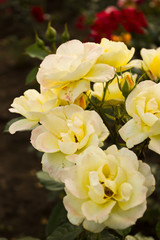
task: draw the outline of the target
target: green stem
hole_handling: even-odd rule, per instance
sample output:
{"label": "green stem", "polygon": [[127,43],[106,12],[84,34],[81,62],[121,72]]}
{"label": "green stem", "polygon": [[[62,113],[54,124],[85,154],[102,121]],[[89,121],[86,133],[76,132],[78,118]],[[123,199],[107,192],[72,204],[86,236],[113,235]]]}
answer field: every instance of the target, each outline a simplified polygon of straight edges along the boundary
{"label": "green stem", "polygon": [[108,83],[106,83],[103,91],[102,104],[103,105],[106,93],[108,87]]}
{"label": "green stem", "polygon": [[114,135],[112,130],[110,126],[109,125],[104,113],[103,113],[101,109],[100,108],[98,112],[102,119],[104,123],[108,129],[110,133],[110,135],[113,141],[114,141]]}
{"label": "green stem", "polygon": [[56,48],[56,43],[54,42],[53,41],[52,45],[54,53],[56,53],[57,47]]}
{"label": "green stem", "polygon": [[100,237],[101,233],[99,233],[101,232],[97,233],[97,240],[100,240]]}

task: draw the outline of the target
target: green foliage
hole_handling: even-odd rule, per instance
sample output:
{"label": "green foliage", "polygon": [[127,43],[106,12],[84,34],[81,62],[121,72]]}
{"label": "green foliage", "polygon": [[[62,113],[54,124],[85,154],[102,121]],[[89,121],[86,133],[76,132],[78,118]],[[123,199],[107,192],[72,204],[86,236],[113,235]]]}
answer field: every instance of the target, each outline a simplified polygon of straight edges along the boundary
{"label": "green foliage", "polygon": [[83,230],[84,229],[80,226],[78,226],[72,225],[72,224],[68,222],[69,223],[65,223],[54,230],[51,235],[46,239],[49,240],[73,240],[80,235],[80,234]]}
{"label": "green foliage", "polygon": [[26,54],[33,58],[36,58],[42,60],[50,53],[47,52],[43,49],[36,43],[33,44],[26,48],[25,53]]}
{"label": "green foliage", "polygon": [[32,69],[27,76],[26,79],[25,83],[28,84],[32,82],[36,79],[36,76],[38,71],[38,67],[36,67]]}
{"label": "green foliage", "polygon": [[156,225],[156,233],[159,240],[160,238],[160,221],[158,221],[158,223]]}
{"label": "green foliage", "polygon": [[54,181],[46,172],[40,171],[38,172],[37,173],[37,177],[40,182],[47,190],[54,191],[59,191],[64,189],[64,184],[59,182]]}
{"label": "green foliage", "polygon": [[121,239],[117,236],[116,236],[108,231],[108,229],[103,230],[101,233],[94,234],[96,233],[87,232],[86,234],[87,234],[86,238],[83,239],[86,240],[119,240]]}
{"label": "green foliage", "polygon": [[19,118],[15,118],[7,122],[7,123],[4,129],[4,132],[9,132],[9,127],[15,122],[19,120],[24,119],[24,117],[17,117]]}
{"label": "green foliage", "polygon": [[49,236],[56,228],[62,224],[67,221],[67,213],[62,202],[63,201],[60,201],[54,206],[49,218],[48,223],[46,227],[46,235]]}
{"label": "green foliage", "polygon": [[123,230],[116,230],[117,233],[124,238],[126,236],[131,232],[131,227],[130,227],[128,228],[127,228]]}

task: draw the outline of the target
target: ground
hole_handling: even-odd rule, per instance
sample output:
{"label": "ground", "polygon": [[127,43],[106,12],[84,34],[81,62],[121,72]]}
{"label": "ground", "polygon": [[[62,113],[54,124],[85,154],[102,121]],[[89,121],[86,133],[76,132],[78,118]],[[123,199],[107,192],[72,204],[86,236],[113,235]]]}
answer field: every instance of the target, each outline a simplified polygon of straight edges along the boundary
{"label": "ground", "polygon": [[9,107],[15,97],[22,95],[25,89],[25,78],[31,67],[27,58],[23,58],[23,64],[20,59],[17,61],[8,50],[8,45],[2,43],[0,51],[1,53],[0,60],[1,64],[0,69],[0,97],[1,101],[0,108],[0,132],[1,136],[0,147],[0,211],[0,238],[5,237],[11,239],[15,239],[24,236],[33,236],[41,239],[45,239],[45,225],[52,207],[53,203],[47,201],[47,193],[39,183],[36,177],[36,171],[41,169],[41,163],[40,156],[37,155],[37,152],[32,149],[30,143],[30,132],[23,132],[12,135],[8,133],[3,133],[3,130],[7,121],[18,115],[11,114],[8,110]]}

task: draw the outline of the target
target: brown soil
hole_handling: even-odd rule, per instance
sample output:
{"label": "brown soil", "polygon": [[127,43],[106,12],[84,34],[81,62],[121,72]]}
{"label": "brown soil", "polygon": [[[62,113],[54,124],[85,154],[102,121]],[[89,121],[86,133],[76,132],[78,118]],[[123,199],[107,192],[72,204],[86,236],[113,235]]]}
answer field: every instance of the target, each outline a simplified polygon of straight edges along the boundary
{"label": "brown soil", "polygon": [[0,132],[1,136],[0,147],[0,218],[0,237],[5,237],[11,239],[15,239],[24,236],[30,236],[45,239],[45,225],[46,223],[53,204],[52,202],[47,202],[47,193],[38,182],[35,174],[37,170],[41,170],[40,158],[37,154],[31,147],[29,142],[30,134],[29,132],[23,132],[12,135],[2,132],[7,121],[18,116],[13,114],[9,113],[8,109],[14,98],[23,94],[25,87],[24,83],[26,75],[32,67],[28,65],[28,60],[24,60],[23,64],[17,65],[17,59],[15,60],[8,50],[7,46],[1,46],[0,53],[1,51],[0,62],[0,97],[1,101],[0,108]]}

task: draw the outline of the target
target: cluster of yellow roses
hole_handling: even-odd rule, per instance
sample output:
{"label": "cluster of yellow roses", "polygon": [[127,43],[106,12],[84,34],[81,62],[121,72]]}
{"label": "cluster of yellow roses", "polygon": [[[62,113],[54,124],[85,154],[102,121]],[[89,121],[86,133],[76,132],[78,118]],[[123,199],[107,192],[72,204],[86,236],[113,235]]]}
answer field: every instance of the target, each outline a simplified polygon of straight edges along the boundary
{"label": "cluster of yellow roses", "polygon": [[[130,61],[134,53],[134,47],[130,51],[124,43],[110,41],[104,38],[100,44],[92,43],[82,43],[77,40],[71,40],[61,45],[55,54],[48,55],[41,64],[37,76],[37,80],[40,85],[40,93],[33,89],[25,91],[24,95],[14,99],[10,111],[21,114],[24,118],[13,123],[9,129],[10,133],[23,130],[32,129],[31,142],[34,148],[44,153],[42,159],[43,171],[47,172],[54,180],[65,183],[66,196],[63,201],[68,214],[69,221],[76,225],[83,224],[84,228],[92,232],[101,232],[106,226],[115,229],[124,229],[132,225],[142,216],[146,209],[146,198],[154,191],[155,181],[149,166],[138,159],[135,153],[128,149],[142,142],[149,137],[150,139],[149,148],[160,154],[160,83],[155,82],[160,76],[160,49],[154,50],[142,49],[141,53],[143,60],[136,60]],[[86,110],[87,104],[86,99],[92,96],[115,104],[125,101],[127,114],[132,118],[118,131],[120,135],[128,147],[119,149],[114,144],[104,150],[100,148],[109,135],[109,131],[96,111]],[[151,80],[141,81],[135,88],[137,76],[125,71],[132,67],[143,67]],[[129,85],[131,92],[126,100],[120,89],[126,80]],[[104,95],[104,89],[108,81],[111,81]],[[117,79],[116,72],[124,72]],[[91,91],[91,81],[93,86]]]}

